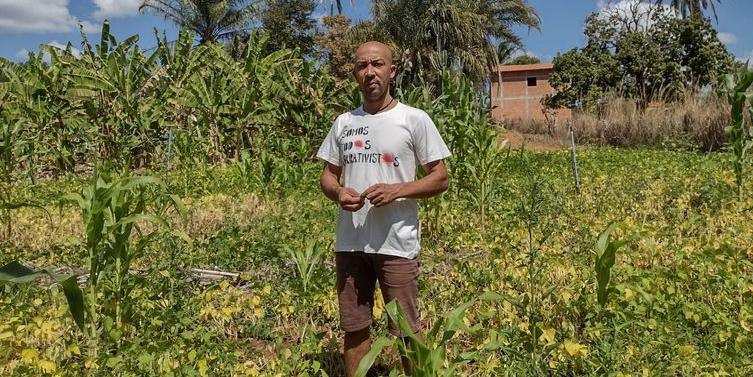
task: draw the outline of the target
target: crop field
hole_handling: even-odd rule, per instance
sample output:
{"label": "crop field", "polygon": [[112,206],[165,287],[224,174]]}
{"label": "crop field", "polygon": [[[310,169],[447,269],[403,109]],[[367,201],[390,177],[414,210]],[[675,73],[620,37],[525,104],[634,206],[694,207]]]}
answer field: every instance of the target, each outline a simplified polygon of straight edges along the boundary
{"label": "crop field", "polygon": [[[582,193],[574,192],[567,153],[509,152],[492,184],[496,195],[481,219],[477,204],[456,190],[422,204],[423,225],[420,288],[422,318],[426,329],[466,300],[494,291],[502,298],[476,302],[461,315],[457,333],[445,342],[448,349],[444,366],[469,375],[572,374],[613,375],[749,375],[753,370],[752,300],[753,201],[736,202],[732,176],[724,173],[722,156],[672,152],[595,149],[580,152]],[[124,304],[121,325],[103,318],[96,350],[72,320],[62,289],[48,281],[3,287],[0,309],[0,372],[4,375],[78,375],[92,372],[105,375],[337,375],[340,367],[332,245],[336,207],[318,192],[319,163],[307,163],[300,179],[290,183],[276,177],[270,185],[248,184],[261,168],[253,163],[249,174],[234,166],[199,169],[169,177],[171,189],[181,194],[187,214],[185,223],[172,211],[165,214],[191,242],[166,231],[152,236],[130,268],[128,300]],[[81,250],[85,231],[78,208],[70,204],[59,207],[57,198],[90,184],[85,178],[18,188],[19,195],[44,199],[48,214],[34,207],[15,211],[0,261],[23,260],[34,266],[65,266],[71,271],[82,272],[88,268]],[[619,222],[609,240],[626,241],[616,252],[604,305],[597,299],[596,240],[610,222]],[[385,374],[397,359],[396,349],[389,349],[375,364]],[[192,268],[239,273],[208,281]],[[114,297],[101,293],[101,315],[114,312]],[[384,336],[386,312],[377,307],[375,334]],[[148,206],[156,209],[161,205],[150,198]]]}
{"label": "crop field", "polygon": [[[182,33],[177,41],[142,52],[135,37],[116,42],[106,22],[94,48],[87,39],[80,54],[48,47],[49,63],[39,54],[23,64],[0,61],[0,376],[165,376],[340,376],[343,371],[333,249],[338,206],[324,197],[318,185],[323,163],[312,158],[335,116],[361,102],[357,89],[291,49],[264,53],[268,35],[251,34],[241,56],[232,56],[218,43],[194,47],[194,35]],[[724,88],[731,121],[723,150],[712,152],[577,147],[579,189],[575,184],[570,151],[543,152],[510,147],[503,130],[490,121],[488,101],[464,75],[444,69],[433,73],[434,84],[407,84],[394,90],[400,101],[427,111],[453,154],[447,163],[452,183],[443,195],[421,202],[420,308],[425,338],[411,351],[386,336],[387,317],[402,318],[394,303],[376,302],[373,351],[362,362],[361,374],[396,376],[400,355],[413,357],[423,376],[607,375],[612,376],[753,376],[753,202],[749,152],[753,144],[749,123],[751,72],[725,77]]]}

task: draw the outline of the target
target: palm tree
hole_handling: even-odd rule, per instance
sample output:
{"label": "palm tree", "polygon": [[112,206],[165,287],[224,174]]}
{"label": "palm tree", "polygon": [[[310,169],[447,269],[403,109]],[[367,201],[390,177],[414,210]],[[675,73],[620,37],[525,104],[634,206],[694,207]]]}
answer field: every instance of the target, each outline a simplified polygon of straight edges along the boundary
{"label": "palm tree", "polygon": [[[697,19],[703,17],[703,11],[707,9],[711,10],[714,17],[718,22],[715,5],[715,3],[721,3],[721,0],[670,0],[670,6],[685,19],[689,15],[693,18]],[[656,4],[662,3],[662,0],[657,0]]]}
{"label": "palm tree", "polygon": [[197,33],[200,38],[200,44],[231,38],[234,34],[245,29],[257,12],[256,1],[238,0],[144,0],[139,8],[141,12],[148,10],[161,15],[167,20],[174,22],[178,26],[190,29]]}
{"label": "palm tree", "polygon": [[[332,6],[332,4],[336,5],[337,11],[338,9],[338,14],[341,15],[342,13],[342,1],[340,0],[328,0],[328,1]],[[350,5],[352,6],[353,4],[353,0],[349,0]],[[325,0],[320,1],[323,3],[324,1]]]}
{"label": "palm tree", "polygon": [[432,75],[444,68],[452,68],[462,70],[478,85],[488,80],[490,69],[499,63],[500,52],[506,47],[523,45],[521,38],[513,32],[513,26],[525,26],[536,29],[540,27],[540,19],[535,10],[527,4],[526,0],[455,0],[439,1],[417,0],[373,0],[372,9],[377,31],[385,33],[392,42],[399,47],[398,58],[404,72],[413,83]]}

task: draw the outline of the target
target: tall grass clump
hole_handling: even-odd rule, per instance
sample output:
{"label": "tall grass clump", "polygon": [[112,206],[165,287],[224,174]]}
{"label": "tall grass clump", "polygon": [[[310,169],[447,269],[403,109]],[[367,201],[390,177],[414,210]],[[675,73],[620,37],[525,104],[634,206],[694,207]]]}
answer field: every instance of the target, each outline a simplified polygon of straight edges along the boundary
{"label": "tall grass clump", "polygon": [[597,113],[574,112],[572,118],[572,128],[579,141],[589,143],[622,147],[649,146],[704,150],[709,151],[717,150],[724,144],[724,128],[729,122],[729,115],[724,109],[723,103],[716,96],[700,94],[688,93],[679,102],[652,102],[645,110],[641,110],[636,100],[617,97],[606,99]]}

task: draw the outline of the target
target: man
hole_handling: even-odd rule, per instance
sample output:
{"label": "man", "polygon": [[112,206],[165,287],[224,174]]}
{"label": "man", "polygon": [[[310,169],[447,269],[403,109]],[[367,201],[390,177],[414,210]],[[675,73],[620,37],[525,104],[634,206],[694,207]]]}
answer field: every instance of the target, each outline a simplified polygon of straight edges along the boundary
{"label": "man", "polygon": [[[388,92],[396,71],[389,46],[374,41],[363,44],[356,50],[354,76],[364,96],[364,103],[361,108],[339,115],[316,155],[327,162],[319,181],[326,196],[341,205],[336,234],[336,267],[341,326],[344,331],[344,356],[346,375],[353,376],[361,359],[370,349],[369,330],[372,320],[375,284],[378,280],[385,303],[397,298],[415,334],[420,330],[417,296],[418,260],[420,229],[417,217],[417,199],[430,197],[447,190],[449,180],[443,160],[451,155],[429,116],[423,111],[398,102]],[[389,332],[395,336],[406,336],[390,321]],[[416,167],[420,163],[427,174],[416,181]],[[405,359],[402,364],[409,375],[410,367]]]}

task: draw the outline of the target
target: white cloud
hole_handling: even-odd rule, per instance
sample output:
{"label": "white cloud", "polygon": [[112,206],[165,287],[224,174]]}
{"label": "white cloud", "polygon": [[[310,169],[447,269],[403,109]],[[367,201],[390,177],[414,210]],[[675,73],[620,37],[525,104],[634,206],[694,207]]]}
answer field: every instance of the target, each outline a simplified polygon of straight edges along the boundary
{"label": "white cloud", "polygon": [[[28,61],[28,55],[30,51],[26,49],[22,49],[15,54],[16,58],[20,61]],[[65,50],[67,49],[67,45],[59,42],[56,39],[47,43],[43,43],[41,46],[46,45]],[[71,51],[73,55],[78,59],[81,55],[81,50],[75,47],[71,47]],[[50,63],[51,59],[49,54],[45,52],[42,58],[44,62]],[[41,51],[34,51],[35,54],[39,54]]]}
{"label": "white cloud", "polygon": [[[80,25],[83,27],[83,31],[88,34],[89,33],[99,34],[100,33],[102,28],[102,24],[100,23],[94,23],[84,20],[79,20]],[[78,28],[78,23],[76,27]]]}
{"label": "white cloud", "polygon": [[[66,44],[63,44],[55,40],[45,44],[47,45],[58,48],[64,50],[66,50],[67,46]],[[78,49],[72,46],[71,50],[72,54],[77,58],[81,56],[81,50]]]}
{"label": "white cloud", "polygon": [[516,58],[520,56],[525,56],[523,55],[539,58],[538,54],[532,52],[524,49],[515,49],[510,55],[510,59],[512,59]]}
{"label": "white cloud", "polygon": [[98,19],[124,17],[138,14],[138,9],[142,2],[141,0],[92,0],[97,9],[94,11],[93,16]]}
{"label": "white cloud", "polygon": [[753,69],[753,51],[752,49],[749,53],[741,57],[738,57],[738,60],[743,63],[747,61],[748,63],[748,67],[749,69]]}
{"label": "white cloud", "polygon": [[312,18],[318,23],[316,24],[323,24],[323,18],[329,15],[328,13],[322,12],[315,12],[312,14]]}
{"label": "white cloud", "polygon": [[734,44],[737,42],[737,38],[734,34],[725,32],[718,32],[717,36],[718,36],[719,39],[723,44],[728,45]]}
{"label": "white cloud", "polygon": [[68,7],[69,0],[39,0],[35,1],[21,0],[0,0],[0,31],[24,33],[45,33],[68,32],[78,29],[79,22],[83,23],[85,31],[96,31],[100,27],[88,21],[82,21],[70,14]]}
{"label": "white cloud", "polygon": [[29,51],[26,49],[21,49],[23,50],[19,50],[15,55],[15,57],[21,60],[25,60],[29,57],[28,56]]}

